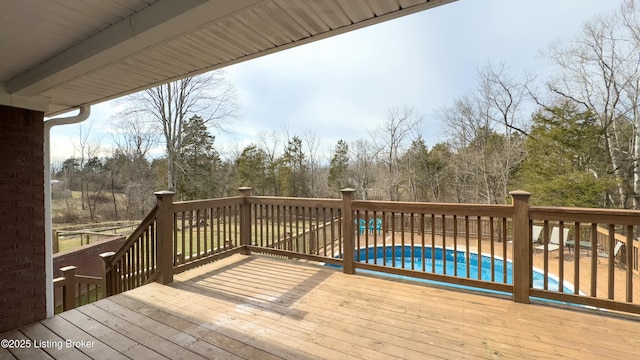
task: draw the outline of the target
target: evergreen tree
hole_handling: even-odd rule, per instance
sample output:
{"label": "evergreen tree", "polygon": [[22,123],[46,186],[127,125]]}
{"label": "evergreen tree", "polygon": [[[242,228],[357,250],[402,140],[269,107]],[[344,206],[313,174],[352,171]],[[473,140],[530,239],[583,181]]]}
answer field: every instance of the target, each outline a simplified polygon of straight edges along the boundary
{"label": "evergreen tree", "polygon": [[267,159],[268,157],[265,151],[259,148],[254,143],[245,147],[240,155],[236,160],[235,166],[236,168],[236,179],[235,181],[237,186],[251,186],[255,195],[266,195],[267,191],[268,181],[267,166],[268,168]]}
{"label": "evergreen tree", "polygon": [[329,189],[338,191],[350,185],[348,183],[348,173],[349,157],[348,153],[349,149],[347,144],[344,140],[340,139],[336,145],[334,154],[330,162],[330,166],[328,178]]}
{"label": "evergreen tree", "polygon": [[608,192],[615,188],[615,180],[610,169],[608,169],[606,155],[600,150],[604,144],[603,130],[599,125],[595,116],[590,111],[578,111],[576,106],[566,103],[559,106],[536,113],[533,117],[533,124],[530,135],[526,142],[528,155],[517,175],[516,185],[532,193],[531,203],[550,206],[600,207],[610,205]]}
{"label": "evergreen tree", "polygon": [[293,196],[297,197],[302,196],[308,196],[306,185],[307,168],[305,164],[305,156],[302,150],[302,139],[295,135],[288,143],[284,153],[279,160],[279,178],[281,186],[281,196]]}
{"label": "evergreen tree", "polygon": [[410,197],[412,201],[427,201],[430,190],[429,185],[431,174],[431,161],[428,149],[424,141],[421,137],[411,142],[411,146],[403,156],[403,161],[405,164],[407,181]]}
{"label": "evergreen tree", "polygon": [[178,192],[185,199],[197,199],[212,198],[220,196],[220,173],[222,164],[219,156],[213,145],[215,138],[209,133],[204,120],[200,117],[195,115],[183,124],[183,137],[181,143],[180,153],[178,167]]}

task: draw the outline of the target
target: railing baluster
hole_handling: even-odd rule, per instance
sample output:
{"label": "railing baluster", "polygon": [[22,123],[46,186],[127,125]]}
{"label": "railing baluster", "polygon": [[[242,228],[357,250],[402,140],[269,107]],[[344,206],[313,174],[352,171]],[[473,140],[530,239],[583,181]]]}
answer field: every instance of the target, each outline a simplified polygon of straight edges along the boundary
{"label": "railing baluster", "polygon": [[442,232],[441,236],[442,240],[442,256],[443,270],[443,274],[447,275],[447,258],[446,254],[447,252],[446,227],[447,229],[446,222],[446,215],[443,214],[441,220],[442,218],[441,232]]}
{"label": "railing baluster", "polygon": [[411,252],[411,257],[412,261],[411,266],[411,270],[415,270],[415,241],[414,237],[415,231],[416,230],[414,226],[414,213],[410,213],[410,232]]}
{"label": "railing baluster", "polygon": [[597,237],[597,224],[592,222],[591,227],[590,239],[591,243],[591,296],[596,298],[597,292],[597,265],[598,257],[597,259],[598,254]]}
{"label": "railing baluster", "polygon": [[[574,225],[574,294],[579,294],[580,284],[580,244],[581,238],[579,226],[579,222],[575,222]],[[564,233],[563,228],[563,224],[561,221],[560,230],[560,241],[561,247],[566,239],[563,239]]]}
{"label": "railing baluster", "polygon": [[506,218],[502,218],[502,237],[503,259],[503,269],[504,267],[503,276],[503,283],[507,283],[508,274],[507,259],[509,258],[507,248],[507,242],[508,244],[507,237],[507,220]]}
{"label": "railing baluster", "polygon": [[420,220],[421,228],[420,226],[421,234],[421,265],[422,263],[421,269],[423,272],[426,271],[426,239],[425,235],[426,230],[425,215],[426,214],[422,213],[420,215]]}
{"label": "railing baluster", "polygon": [[634,229],[633,225],[627,225],[626,230],[626,269],[626,301],[632,304],[633,300],[633,281],[634,273],[633,275],[634,261],[633,257],[634,253],[634,239],[633,235],[634,233]]}
{"label": "railing baluster", "polygon": [[453,274],[454,276],[458,276],[457,256],[458,248],[458,220],[457,215],[453,215]]}
{"label": "railing baluster", "polygon": [[[465,248],[466,248],[465,255],[466,278],[470,278],[470,231],[469,216],[465,214],[464,218]],[[481,261],[479,256],[478,265],[479,265]],[[479,273],[478,274],[478,279],[480,279]],[[479,272],[479,268],[478,267],[478,272]],[[456,257],[456,261],[457,263],[457,259]]]}
{"label": "railing baluster", "polygon": [[[480,216],[476,216],[477,228],[477,239],[478,269],[478,280],[482,279],[483,260],[482,239],[482,227],[481,220]],[[469,257],[469,252],[467,249],[467,257]],[[493,261],[493,259],[490,260]]]}
{"label": "railing baluster", "polygon": [[609,224],[608,249],[608,299],[614,300],[615,294],[615,271],[614,267],[615,263],[614,252],[616,242],[615,237],[615,228],[614,224]]}
{"label": "railing baluster", "polygon": [[396,244],[395,239],[396,235],[396,231],[397,231],[395,222],[396,214],[395,212],[391,212],[391,222],[392,234],[391,241],[392,267],[396,268],[396,258],[395,254]]}
{"label": "railing baluster", "polygon": [[406,238],[405,240],[406,224],[405,214],[404,212],[400,212],[400,232],[401,254],[401,268],[405,268],[405,254],[406,254],[405,250]]}
{"label": "railing baluster", "polygon": [[[543,287],[546,291],[548,288],[549,261],[548,255],[548,251],[547,247],[550,240],[550,229],[548,220],[544,220],[543,225],[543,243],[545,244],[544,265],[544,285]],[[559,257],[559,288],[560,292],[564,292],[564,277],[565,279],[564,270],[564,243],[563,245],[558,245],[560,250]]]}
{"label": "railing baluster", "polygon": [[431,272],[435,274],[436,256],[436,219],[435,214],[431,214],[431,268]]}
{"label": "railing baluster", "polygon": [[[495,264],[496,260],[495,253],[495,240],[496,242],[494,231],[494,217],[490,216],[489,218],[488,216],[489,226],[489,237],[490,241],[491,261],[490,269],[491,275],[491,281],[494,282],[496,281],[495,275],[496,273]],[[506,268],[504,270],[506,273]]]}

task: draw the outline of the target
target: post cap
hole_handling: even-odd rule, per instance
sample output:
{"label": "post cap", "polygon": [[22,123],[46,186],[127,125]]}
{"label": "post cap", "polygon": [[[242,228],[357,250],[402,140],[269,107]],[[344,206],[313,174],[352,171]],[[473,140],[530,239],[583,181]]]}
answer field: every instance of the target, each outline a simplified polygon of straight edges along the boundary
{"label": "post cap", "polygon": [[115,252],[111,251],[109,252],[107,252],[99,254],[100,257],[104,259],[105,258],[111,257],[115,255]]}
{"label": "post cap", "polygon": [[159,196],[171,196],[175,195],[175,192],[173,191],[167,190],[163,190],[161,191],[155,192],[154,195]]}
{"label": "post cap", "polygon": [[528,192],[523,190],[514,190],[516,191],[511,191],[510,194],[513,197],[530,197],[531,193]]}

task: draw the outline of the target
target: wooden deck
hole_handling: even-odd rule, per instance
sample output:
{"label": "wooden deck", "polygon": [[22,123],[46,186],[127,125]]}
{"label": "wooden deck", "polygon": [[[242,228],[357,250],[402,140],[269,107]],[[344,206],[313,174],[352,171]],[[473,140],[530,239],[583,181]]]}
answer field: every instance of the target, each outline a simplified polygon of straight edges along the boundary
{"label": "wooden deck", "polygon": [[[366,359],[557,359],[635,359],[640,353],[640,319],[558,308],[550,306],[518,304],[506,299],[363,275],[344,275],[337,269],[258,256],[235,256],[177,275],[170,287],[154,283],[0,335],[0,339],[21,340],[32,347],[28,349],[0,349],[0,360],[17,358],[96,359]],[[66,340],[78,342],[75,347],[67,347]]]}

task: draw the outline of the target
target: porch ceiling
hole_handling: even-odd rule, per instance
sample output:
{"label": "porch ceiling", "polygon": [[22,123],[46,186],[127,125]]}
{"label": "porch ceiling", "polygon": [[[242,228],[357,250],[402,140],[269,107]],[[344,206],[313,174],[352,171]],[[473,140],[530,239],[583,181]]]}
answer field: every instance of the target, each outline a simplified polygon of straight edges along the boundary
{"label": "porch ceiling", "polygon": [[125,95],[173,80],[201,73],[246,60],[451,2],[456,0],[234,0],[120,0],[80,1],[21,0],[0,2],[0,104],[42,110],[48,115],[54,115],[82,105],[94,104]]}

